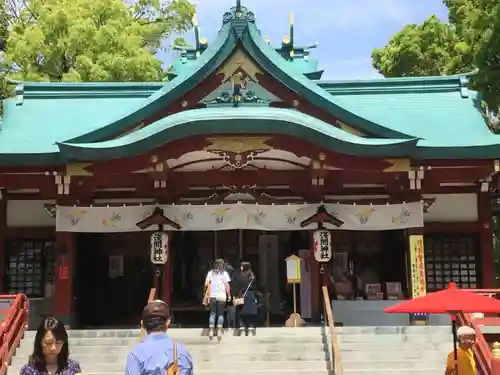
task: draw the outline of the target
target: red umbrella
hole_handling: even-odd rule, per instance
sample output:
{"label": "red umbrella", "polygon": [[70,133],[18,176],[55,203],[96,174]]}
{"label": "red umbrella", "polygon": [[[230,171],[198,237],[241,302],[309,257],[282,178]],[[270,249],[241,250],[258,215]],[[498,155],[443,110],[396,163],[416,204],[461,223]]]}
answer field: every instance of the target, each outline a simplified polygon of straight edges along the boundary
{"label": "red umbrella", "polygon": [[457,340],[456,323],[456,314],[461,311],[468,313],[480,312],[485,313],[496,313],[500,312],[500,300],[495,299],[457,288],[455,283],[450,283],[448,289],[443,290],[397,304],[384,310],[385,313],[405,313],[448,314],[452,314],[452,331],[454,347],[455,373],[458,374],[457,351],[456,344]]}
{"label": "red umbrella", "polygon": [[457,288],[455,283],[450,283],[449,288],[443,290],[410,300],[401,303],[390,307],[384,310],[385,313],[417,313],[438,314],[455,313],[461,311],[468,313],[480,312],[485,313],[500,313],[500,300],[499,300]]}

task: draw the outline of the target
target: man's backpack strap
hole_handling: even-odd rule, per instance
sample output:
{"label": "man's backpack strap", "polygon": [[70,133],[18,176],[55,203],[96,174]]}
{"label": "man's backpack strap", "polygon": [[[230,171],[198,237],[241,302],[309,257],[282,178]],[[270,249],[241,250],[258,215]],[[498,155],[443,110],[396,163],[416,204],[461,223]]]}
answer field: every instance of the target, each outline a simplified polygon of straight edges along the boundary
{"label": "man's backpack strap", "polygon": [[174,340],[173,343],[173,362],[174,366],[178,367],[178,347],[176,342]]}

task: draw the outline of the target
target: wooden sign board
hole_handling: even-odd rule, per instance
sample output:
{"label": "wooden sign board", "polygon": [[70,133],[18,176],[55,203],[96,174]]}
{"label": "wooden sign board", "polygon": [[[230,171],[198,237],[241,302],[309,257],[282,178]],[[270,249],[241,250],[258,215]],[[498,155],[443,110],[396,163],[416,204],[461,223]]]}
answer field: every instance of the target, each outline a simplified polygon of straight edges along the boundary
{"label": "wooden sign board", "polygon": [[64,265],[60,265],[58,269],[58,279],[61,280],[68,280],[69,278],[69,270],[68,266]]}
{"label": "wooden sign board", "polygon": [[295,284],[296,283],[300,283],[301,281],[301,276],[300,272],[301,268],[301,260],[302,259],[297,256],[293,255],[285,259],[286,263],[286,270],[287,282]]}
{"label": "wooden sign board", "polygon": [[151,236],[151,248],[150,253],[151,263],[159,265],[166,264],[168,260],[169,242],[169,238],[166,233],[158,232],[154,232]]}

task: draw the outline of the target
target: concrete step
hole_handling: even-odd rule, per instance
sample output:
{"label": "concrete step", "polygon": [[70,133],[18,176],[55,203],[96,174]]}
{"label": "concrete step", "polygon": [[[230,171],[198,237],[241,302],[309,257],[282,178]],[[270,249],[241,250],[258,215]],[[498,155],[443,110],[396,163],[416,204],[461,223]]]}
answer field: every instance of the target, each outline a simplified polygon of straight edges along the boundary
{"label": "concrete step", "polygon": [[[301,327],[295,328],[275,327],[257,328],[258,335],[262,337],[284,337],[307,336],[314,336],[322,334],[322,327]],[[81,338],[86,337],[90,338],[103,337],[124,337],[139,338],[140,332],[139,328],[133,329],[89,330],[68,330],[68,336],[71,338]],[[206,334],[207,329],[192,328],[194,329],[182,328],[173,328],[168,330],[168,334],[174,339],[203,336],[204,332]],[[25,338],[34,338],[36,333],[35,331],[25,331]]]}
{"label": "concrete step", "polygon": [[[326,361],[327,355],[324,351],[319,351],[304,352],[300,351],[292,352],[288,351],[276,352],[264,352],[260,348],[258,352],[236,352],[224,353],[232,362],[267,361]],[[72,350],[72,358],[79,361],[85,368],[87,364],[116,363],[125,363],[128,352],[128,350],[124,350],[122,353],[106,354],[100,353],[99,357],[94,354],[76,354]],[[202,363],[212,361],[220,361],[220,353],[210,350],[206,350],[202,352],[195,352],[191,353],[193,360],[198,363]],[[12,360],[12,365],[24,365],[27,361],[28,355],[16,355]]]}
{"label": "concrete step", "polygon": [[419,360],[423,361],[439,359],[441,360],[446,357],[449,351],[431,351],[417,348],[417,349],[410,351],[406,351],[402,350],[396,351],[376,350],[372,351],[342,351],[340,352],[342,362],[347,361],[374,361],[398,359],[405,360]]}
{"label": "concrete step", "polygon": [[341,352],[348,351],[380,351],[391,352],[412,351],[418,349],[424,349],[427,351],[448,351],[452,350],[453,346],[452,342],[431,342],[427,343],[425,348],[420,347],[423,345],[417,343],[417,344],[411,342],[389,343],[383,343],[379,344],[376,340],[372,342],[356,343],[340,343],[339,345]]}
{"label": "concrete step", "polygon": [[346,335],[355,334],[447,334],[451,335],[451,325],[449,326],[379,326],[345,327],[335,327],[336,333],[341,334],[348,334]]}
{"label": "concrete step", "polygon": [[[262,337],[258,335],[254,337],[240,337],[228,335],[223,335],[223,342],[241,345],[275,345],[284,342],[291,341],[295,344],[299,345],[306,344],[321,344],[324,340],[320,335],[314,336],[299,336],[291,338],[269,337]],[[139,338],[123,337],[101,337],[99,338],[73,338],[69,339],[69,345],[71,349],[78,346],[123,346],[130,347],[139,343]],[[187,346],[190,345],[205,345],[209,341],[207,337],[198,336],[200,337],[189,337],[176,339],[175,337],[173,339],[182,343]]]}
{"label": "concrete step", "polygon": [[[228,340],[225,336],[219,344],[216,340],[209,341],[206,337],[193,343],[179,340],[194,356],[197,353],[207,353],[215,351],[222,351],[228,355],[235,353],[250,354],[255,352],[260,353],[264,353],[268,352],[275,353],[285,352],[290,353],[307,353],[324,352],[325,348],[325,344],[321,342],[311,343],[298,343],[294,339],[293,341],[265,343],[246,338],[239,340]],[[70,351],[75,357],[84,354],[99,354],[97,355],[127,353],[138,341],[128,345],[117,345],[102,343],[98,345],[84,341],[78,345],[70,344]],[[16,350],[16,355],[23,356],[21,355],[29,356],[33,349],[33,343],[23,341],[22,345]]]}
{"label": "concrete step", "polygon": [[446,358],[430,360],[402,360],[396,357],[392,360],[377,360],[355,361],[350,361],[342,360],[342,363],[344,370],[372,370],[383,369],[398,370],[419,369],[423,367],[430,369],[439,369],[444,371]]}
{"label": "concrete step", "polygon": [[[244,369],[244,371],[260,371],[269,370],[290,371],[297,370],[318,371],[327,370],[328,368],[326,361],[269,361],[265,362],[257,361],[248,361],[242,362],[224,361],[220,361],[200,362],[193,362],[197,374],[199,370],[206,371],[219,371],[229,369]],[[125,369],[125,361],[121,362],[113,363],[91,363],[81,364],[82,370],[83,373],[94,372],[114,372],[119,371],[123,372]],[[18,374],[22,365],[17,365],[8,368]]]}
{"label": "concrete step", "polygon": [[[222,371],[225,375],[301,375],[305,374],[312,375],[331,375],[331,371],[327,370],[309,370],[305,369],[293,370],[255,370],[255,371],[243,369],[235,369],[223,368]],[[95,372],[93,371],[87,371],[83,369],[85,375],[123,375],[123,372],[117,371],[108,372],[102,371]],[[221,368],[214,370],[195,369],[195,374],[214,375],[221,375]],[[16,375],[18,374],[9,369],[7,375]]]}
{"label": "concrete step", "polygon": [[444,368],[438,369],[428,368],[426,366],[419,369],[363,369],[365,370],[357,369],[348,370],[350,369],[344,369],[344,374],[347,375],[442,375],[444,372]]}
{"label": "concrete step", "polygon": [[352,335],[338,335],[337,340],[339,344],[346,343],[357,343],[376,342],[382,344],[388,344],[408,342],[418,344],[423,343],[448,341],[452,342],[452,335],[426,334],[372,334],[362,335],[354,334]]}

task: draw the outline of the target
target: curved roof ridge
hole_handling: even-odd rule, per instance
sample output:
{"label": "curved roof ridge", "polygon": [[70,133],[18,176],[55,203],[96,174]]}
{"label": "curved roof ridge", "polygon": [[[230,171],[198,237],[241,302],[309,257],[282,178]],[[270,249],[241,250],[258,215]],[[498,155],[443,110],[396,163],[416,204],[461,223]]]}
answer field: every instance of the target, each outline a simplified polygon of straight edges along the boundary
{"label": "curved roof ridge", "polygon": [[182,94],[195,86],[198,82],[198,74],[203,70],[203,77],[216,70],[220,64],[232,51],[235,45],[236,41],[230,25],[224,25],[221,29],[215,43],[211,44],[203,53],[204,57],[200,58],[193,64],[192,69],[186,71],[179,75],[171,81],[165,82],[163,87],[155,93],[147,98],[138,106],[129,110],[127,115],[121,116],[117,116],[116,120],[96,128],[95,130],[67,140],[64,142],[78,143],[91,142],[111,136],[142,120],[153,112],[168,104],[174,100],[179,98]]}
{"label": "curved roof ridge", "polygon": [[315,82],[319,83],[328,84],[341,84],[345,83],[360,84],[378,84],[382,83],[386,84],[397,83],[420,82],[430,82],[443,83],[450,82],[459,83],[461,78],[468,78],[468,74],[454,74],[456,75],[440,76],[421,76],[399,77],[382,77],[371,79],[338,80],[316,80]]}
{"label": "curved roof ridge", "polygon": [[394,78],[385,78],[369,80],[357,80],[349,81],[345,80],[329,81],[315,81],[316,84],[326,90],[331,94],[342,93],[340,94],[355,93],[374,93],[378,92],[385,93],[415,93],[420,92],[424,93],[435,92],[455,92],[462,97],[467,97],[468,81],[467,77],[462,75],[456,75],[454,76],[414,77]]}
{"label": "curved roof ridge", "polygon": [[409,152],[417,143],[418,139],[382,139],[364,138],[356,136],[320,120],[298,111],[287,109],[255,107],[242,107],[237,110],[230,108],[210,108],[189,110],[166,117],[150,125],[125,136],[115,139],[101,142],[89,143],[80,143],[62,142],[57,144],[64,157],[69,159],[76,158],[83,160],[94,160],[123,157],[126,153],[139,154],[161,146],[164,142],[191,136],[220,133],[287,134],[315,142],[333,151],[354,155],[359,154],[366,156],[394,156]]}
{"label": "curved roof ridge", "polygon": [[317,106],[325,110],[337,118],[347,123],[355,123],[358,128],[367,133],[374,133],[387,138],[415,138],[410,134],[396,131],[362,117],[345,109],[340,105],[335,102],[335,98],[327,91],[302,75],[294,73],[280,58],[273,48],[263,41],[261,37],[260,32],[253,24],[248,24],[247,33],[242,36],[243,44],[245,48],[258,63],[265,67],[270,65],[276,67],[276,69],[268,69],[269,72],[291,89],[305,96]]}

